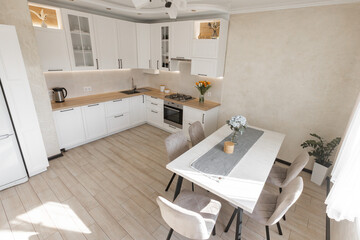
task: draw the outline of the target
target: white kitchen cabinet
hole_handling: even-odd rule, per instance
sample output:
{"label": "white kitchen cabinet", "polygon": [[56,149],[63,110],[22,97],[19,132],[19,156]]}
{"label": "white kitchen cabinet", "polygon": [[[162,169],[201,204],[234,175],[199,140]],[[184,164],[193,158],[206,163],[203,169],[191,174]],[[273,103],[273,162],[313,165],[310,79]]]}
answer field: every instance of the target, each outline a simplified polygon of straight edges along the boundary
{"label": "white kitchen cabinet", "polygon": [[121,69],[137,68],[138,67],[137,56],[137,40],[136,23],[119,20],[117,20],[117,24],[118,46],[118,55]]}
{"label": "white kitchen cabinet", "polygon": [[96,49],[96,64],[98,69],[115,69],[120,68],[120,63],[119,61],[117,47],[118,47],[117,34],[117,29],[116,20],[114,19],[96,15],[93,15],[94,32]]}
{"label": "white kitchen cabinet", "polygon": [[163,110],[164,101],[161,99],[149,96],[146,96],[146,116],[147,122],[158,127],[163,128],[164,121]]}
{"label": "white kitchen cabinet", "polygon": [[41,62],[41,66],[44,72],[51,71],[70,71],[71,69],[69,54],[66,41],[65,31],[62,29],[52,29],[48,28],[34,27],[36,40],[37,41],[38,51],[40,58]]}
{"label": "white kitchen cabinet", "polygon": [[193,34],[194,21],[178,21],[180,22],[175,22],[171,23],[171,58],[179,58],[190,59],[191,55]]}
{"label": "white kitchen cabinet", "polygon": [[151,24],[151,68],[154,69],[160,69],[161,63],[161,24]]}
{"label": "white kitchen cabinet", "polygon": [[204,76],[213,77],[217,76],[217,61],[216,59],[200,58],[193,58],[191,64],[191,74],[193,75]]}
{"label": "white kitchen cabinet", "polygon": [[85,132],[82,113],[81,108],[77,107],[78,108],[72,108],[56,111],[53,112],[53,115],[58,138],[59,142],[60,148],[66,148],[73,147],[85,142]]}
{"label": "white kitchen cabinet", "polygon": [[62,9],[62,17],[66,34],[67,40],[68,49],[72,70],[90,70],[97,69],[95,50],[95,43],[93,26],[92,19],[92,15],[85,13],[66,9]]}
{"label": "white kitchen cabinet", "polygon": [[115,133],[120,131],[129,127],[130,123],[129,113],[124,113],[116,115],[107,118],[107,123],[108,133]]}
{"label": "white kitchen cabinet", "polygon": [[126,98],[122,99],[118,99],[111,101],[105,103],[106,107],[106,117],[108,117],[118,115],[124,113],[128,113],[129,111],[129,98]]}
{"label": "white kitchen cabinet", "polygon": [[97,104],[92,104],[85,106],[82,107],[83,120],[84,122],[86,140],[93,140],[102,136],[105,136],[107,133],[107,126],[105,114],[105,104],[103,103],[99,103]]}
{"label": "white kitchen cabinet", "polygon": [[105,109],[107,125],[108,133],[113,133],[118,132],[129,127],[130,126],[129,107],[129,98],[124,98],[126,99],[119,99],[111,101],[105,103]]}
{"label": "white kitchen cabinet", "polygon": [[213,133],[213,132],[217,130],[217,126],[218,112],[219,107],[216,107],[206,111],[201,110],[185,106],[184,105],[183,112],[183,130],[185,135],[190,139],[189,137],[188,130],[191,124],[197,121],[198,121],[202,124],[205,134],[206,137]]}
{"label": "white kitchen cabinet", "polygon": [[151,48],[150,44],[151,40],[150,30],[150,24],[138,23],[136,23],[137,43],[137,50],[138,68],[147,69],[151,68]]}
{"label": "white kitchen cabinet", "polygon": [[145,96],[144,95],[140,96],[130,97],[130,122],[131,126],[135,126],[146,122],[146,111]]}

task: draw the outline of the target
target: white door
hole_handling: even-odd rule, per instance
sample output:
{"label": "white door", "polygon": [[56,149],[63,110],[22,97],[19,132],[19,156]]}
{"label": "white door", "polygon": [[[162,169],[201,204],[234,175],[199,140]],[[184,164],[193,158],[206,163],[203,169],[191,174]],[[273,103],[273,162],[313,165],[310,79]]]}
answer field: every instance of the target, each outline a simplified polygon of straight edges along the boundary
{"label": "white door", "polygon": [[134,126],[145,122],[146,120],[146,110],[145,97],[144,95],[142,96],[138,96],[130,98],[130,124]]}
{"label": "white door", "polygon": [[81,12],[74,11],[66,9],[62,9],[64,26],[66,33],[69,54],[72,67],[73,70],[89,70],[98,69],[98,64],[96,64],[95,47],[95,43],[93,30],[92,15]]}
{"label": "white door", "polygon": [[137,68],[138,67],[137,58],[137,50],[136,23],[119,20],[117,22],[118,48],[118,55],[121,69]]}
{"label": "white door", "polygon": [[27,175],[17,141],[10,118],[3,94],[1,86],[0,87],[0,190],[10,187],[23,182],[27,181]]}
{"label": "white door", "polygon": [[38,48],[39,56],[40,54],[41,65],[44,72],[49,71],[70,71],[71,67],[69,55],[66,40],[65,31],[62,29],[52,29],[48,28],[34,27]]}
{"label": "white door", "polygon": [[161,24],[151,24],[151,68],[156,69],[160,69],[161,63]]}
{"label": "white door", "polygon": [[150,53],[151,55],[150,44],[151,40],[150,39],[150,24],[136,23],[137,41],[137,48],[138,64],[138,68],[147,69],[151,68],[151,58]]}
{"label": "white door", "polygon": [[107,134],[107,127],[105,113],[105,107],[103,103],[99,103],[97,104],[93,104],[85,106],[82,107],[83,118],[84,122],[86,138],[88,140],[92,140],[98,138]]}
{"label": "white door", "polygon": [[179,22],[170,23],[172,24],[171,33],[171,56],[175,58],[181,58],[190,59],[191,55],[192,46],[193,30],[194,22],[192,21],[183,21]]}
{"label": "white door", "polygon": [[96,47],[97,59],[96,59],[99,69],[116,69],[120,68],[120,64],[118,56],[117,45],[117,28],[115,19],[94,15],[93,14],[94,31]]}
{"label": "white door", "polygon": [[76,108],[73,108],[56,111],[53,114],[57,133],[60,146],[60,148],[66,148],[73,147],[82,143],[85,141],[85,134],[83,121],[81,109],[80,107]]}
{"label": "white door", "polygon": [[29,175],[32,176],[46,170],[47,166],[49,165],[45,148],[34,103],[21,52],[15,28],[14,26],[0,25],[0,76],[14,124],[17,131],[17,135]]}

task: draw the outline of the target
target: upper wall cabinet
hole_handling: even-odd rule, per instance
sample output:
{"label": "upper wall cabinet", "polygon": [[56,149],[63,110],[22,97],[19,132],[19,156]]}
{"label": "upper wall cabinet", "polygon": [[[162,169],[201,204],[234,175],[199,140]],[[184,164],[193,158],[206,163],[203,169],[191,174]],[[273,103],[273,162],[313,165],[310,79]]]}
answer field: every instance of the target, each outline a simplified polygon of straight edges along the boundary
{"label": "upper wall cabinet", "polygon": [[221,19],[217,20],[210,20],[194,21],[194,33],[192,43],[192,54],[191,73],[194,75],[206,76],[211,77],[222,77],[224,73],[225,58],[226,52],[227,41],[228,25],[228,21]]}
{"label": "upper wall cabinet", "polygon": [[186,59],[190,59],[191,56],[192,44],[193,29],[194,23],[193,21],[183,21],[181,22],[177,22],[171,23],[171,58]]}
{"label": "upper wall cabinet", "polygon": [[151,68],[151,51],[150,45],[151,39],[150,41],[151,36],[150,34],[151,30],[150,28],[150,24],[136,23],[137,43],[137,48],[138,68],[147,69]]}
{"label": "upper wall cabinet", "polygon": [[117,48],[118,44],[117,37],[117,27],[115,19],[94,15],[93,16],[94,30],[96,50],[96,67],[99,69],[115,69],[121,67],[119,61]]}
{"label": "upper wall cabinet", "polygon": [[39,54],[41,62],[41,66],[44,72],[49,71],[70,71],[71,68],[65,33],[63,29],[53,29],[47,28],[35,27],[35,36],[37,41],[38,49]]}
{"label": "upper wall cabinet", "polygon": [[117,24],[118,46],[118,54],[120,67],[121,69],[136,68],[138,67],[137,58],[137,51],[136,24],[132,22],[123,21],[121,20],[117,20]]}
{"label": "upper wall cabinet", "polygon": [[170,24],[166,23],[160,23],[156,24],[151,24],[151,68],[161,70],[169,70],[170,68]]}
{"label": "upper wall cabinet", "polygon": [[90,70],[95,69],[98,67],[96,63],[96,58],[94,50],[95,49],[93,27],[92,19],[92,15],[80,12],[64,9],[62,9],[63,18],[64,24],[64,28],[66,32],[67,39],[69,51],[70,59],[73,70]]}

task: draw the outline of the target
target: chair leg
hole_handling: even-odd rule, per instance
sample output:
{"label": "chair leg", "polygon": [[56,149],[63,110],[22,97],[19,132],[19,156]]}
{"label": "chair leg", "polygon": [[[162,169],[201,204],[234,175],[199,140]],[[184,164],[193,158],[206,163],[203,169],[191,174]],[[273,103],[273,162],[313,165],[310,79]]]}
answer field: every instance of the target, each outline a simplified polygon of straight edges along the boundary
{"label": "chair leg", "polygon": [[[279,188],[279,192],[282,193],[282,188]],[[285,222],[286,220],[286,218],[284,214],[283,219]]]}
{"label": "chair leg", "polygon": [[277,226],[279,234],[279,235],[283,235],[281,227],[279,222],[278,221]]}
{"label": "chair leg", "polygon": [[215,236],[216,234],[216,225],[214,225],[214,227],[212,231],[212,235]]}
{"label": "chair leg", "polygon": [[194,193],[194,183],[192,183],[192,190]]}
{"label": "chair leg", "polygon": [[269,240],[270,240],[270,237],[269,226],[265,226],[266,232],[266,239]]}
{"label": "chair leg", "polygon": [[171,185],[176,175],[175,173],[174,173],[171,178],[165,190],[167,192]]}
{"label": "chair leg", "polygon": [[228,232],[229,229],[237,213],[237,209],[235,208],[233,213],[224,231],[224,232]]}
{"label": "chair leg", "polygon": [[173,229],[171,228],[166,239],[166,240],[170,240],[171,237],[173,232]]}

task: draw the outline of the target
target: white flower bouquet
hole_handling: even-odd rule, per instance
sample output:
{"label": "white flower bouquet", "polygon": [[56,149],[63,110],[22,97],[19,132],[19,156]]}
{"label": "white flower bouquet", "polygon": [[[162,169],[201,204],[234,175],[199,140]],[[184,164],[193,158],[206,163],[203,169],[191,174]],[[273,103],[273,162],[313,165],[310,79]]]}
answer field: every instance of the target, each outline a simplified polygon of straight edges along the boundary
{"label": "white flower bouquet", "polygon": [[231,119],[226,121],[226,122],[230,127],[231,130],[233,130],[233,134],[231,138],[231,141],[235,143],[236,143],[236,138],[238,131],[242,135],[244,130],[246,129],[247,125],[247,121],[245,117],[241,115],[238,115],[231,118]]}

